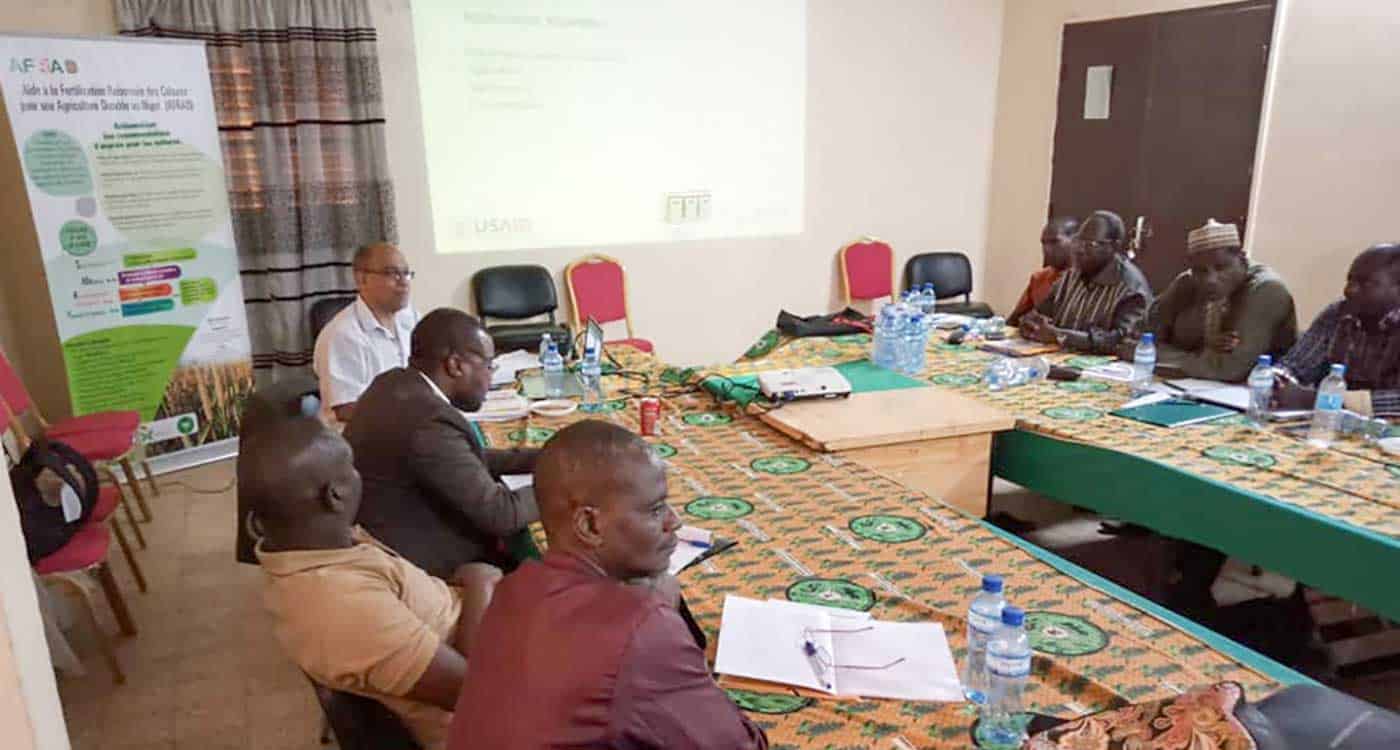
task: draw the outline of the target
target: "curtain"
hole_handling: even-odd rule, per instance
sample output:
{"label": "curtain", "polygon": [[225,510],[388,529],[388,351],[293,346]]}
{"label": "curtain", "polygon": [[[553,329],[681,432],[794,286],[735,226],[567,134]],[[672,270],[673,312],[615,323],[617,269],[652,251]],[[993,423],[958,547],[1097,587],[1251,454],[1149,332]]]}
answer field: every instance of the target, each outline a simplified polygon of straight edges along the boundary
{"label": "curtain", "polygon": [[367,0],[116,0],[122,35],[202,40],[206,45],[257,380],[261,385],[297,372],[310,372],[313,343],[309,326],[309,308],[321,299],[355,294],[350,258],[361,245],[395,238],[394,199],[386,158],[381,82],[376,42]]}

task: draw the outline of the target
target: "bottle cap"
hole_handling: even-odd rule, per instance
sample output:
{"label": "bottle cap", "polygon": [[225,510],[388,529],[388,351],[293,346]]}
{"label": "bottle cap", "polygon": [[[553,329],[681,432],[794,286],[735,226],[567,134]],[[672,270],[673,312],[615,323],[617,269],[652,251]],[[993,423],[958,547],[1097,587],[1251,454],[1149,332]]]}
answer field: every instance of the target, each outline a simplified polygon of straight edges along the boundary
{"label": "bottle cap", "polygon": [[1267,367],[1271,367],[1273,363],[1272,356],[1267,354],[1263,354],[1258,357],[1257,364],[1263,366]]}
{"label": "bottle cap", "polygon": [[1143,333],[1141,339],[1141,343],[1150,344],[1155,344],[1155,335],[1152,333]]}
{"label": "bottle cap", "polygon": [[1342,363],[1333,363],[1331,366],[1331,374],[1338,375],[1344,375],[1346,371],[1346,365]]}
{"label": "bottle cap", "polygon": [[1002,624],[1013,627],[1022,627],[1024,620],[1024,613],[1020,608],[1010,605],[1006,605],[1002,611]]}
{"label": "bottle cap", "polygon": [[982,591],[990,593],[1000,593],[1003,589],[1003,580],[1002,576],[995,574],[988,574],[983,576],[982,581]]}

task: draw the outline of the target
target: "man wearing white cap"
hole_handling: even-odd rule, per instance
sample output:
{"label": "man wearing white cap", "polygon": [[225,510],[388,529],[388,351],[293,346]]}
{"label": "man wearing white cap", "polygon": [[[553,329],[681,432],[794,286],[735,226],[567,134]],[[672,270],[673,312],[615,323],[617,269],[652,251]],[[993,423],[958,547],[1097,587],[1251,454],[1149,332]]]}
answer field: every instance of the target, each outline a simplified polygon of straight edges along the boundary
{"label": "man wearing white cap", "polygon": [[1228,381],[1244,381],[1260,354],[1280,356],[1287,352],[1298,336],[1294,300],[1282,280],[1271,268],[1252,262],[1243,251],[1237,226],[1210,220],[1187,235],[1188,270],[1180,273],[1151,307],[1144,330],[1156,335],[1159,366],[1180,372],[1183,376]]}

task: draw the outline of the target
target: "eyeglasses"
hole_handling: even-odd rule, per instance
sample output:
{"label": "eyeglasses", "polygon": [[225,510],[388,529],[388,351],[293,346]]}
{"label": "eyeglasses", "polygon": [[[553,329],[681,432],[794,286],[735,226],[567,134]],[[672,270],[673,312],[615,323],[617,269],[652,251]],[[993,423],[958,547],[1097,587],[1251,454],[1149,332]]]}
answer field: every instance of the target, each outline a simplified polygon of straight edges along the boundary
{"label": "eyeglasses", "polygon": [[1085,247],[1091,249],[1100,249],[1110,247],[1114,245],[1114,240],[1089,240],[1077,239],[1076,242]]}
{"label": "eyeglasses", "polygon": [[823,633],[834,635],[846,635],[862,633],[874,630],[870,625],[862,628],[848,629],[816,629],[804,627],[802,633],[802,642],[800,646],[804,655],[809,661],[820,684],[829,691],[833,688],[832,674],[836,669],[875,671],[889,669],[904,662],[905,658],[901,657],[882,665],[837,664],[830,653],[824,646],[817,643],[814,634]]}
{"label": "eyeglasses", "polygon": [[360,271],[369,274],[384,276],[399,281],[405,281],[413,279],[417,272],[410,269],[403,268],[367,269],[361,268]]}

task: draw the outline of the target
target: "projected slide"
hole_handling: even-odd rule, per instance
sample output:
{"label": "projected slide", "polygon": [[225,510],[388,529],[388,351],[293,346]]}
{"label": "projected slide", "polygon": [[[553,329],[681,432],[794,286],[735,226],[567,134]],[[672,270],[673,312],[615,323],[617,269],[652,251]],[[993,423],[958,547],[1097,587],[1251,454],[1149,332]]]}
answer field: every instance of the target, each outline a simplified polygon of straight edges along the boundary
{"label": "projected slide", "polygon": [[412,6],[434,229],[439,253],[796,234],[803,224],[806,58],[806,0],[499,0],[414,0]]}

